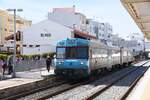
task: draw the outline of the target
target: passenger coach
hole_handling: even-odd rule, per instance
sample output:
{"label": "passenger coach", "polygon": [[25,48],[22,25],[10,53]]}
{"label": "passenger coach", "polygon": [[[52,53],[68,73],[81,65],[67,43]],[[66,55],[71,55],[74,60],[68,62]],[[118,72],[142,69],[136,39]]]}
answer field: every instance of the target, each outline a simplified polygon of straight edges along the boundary
{"label": "passenger coach", "polygon": [[110,47],[101,43],[97,41],[86,40],[84,39],[72,38],[70,39],[66,39],[61,41],[57,43],[56,52],[56,63],[55,70],[54,70],[56,75],[63,75],[75,77],[86,77],[90,75],[90,74],[94,72],[95,73],[103,71],[105,69],[111,70],[112,67],[126,64],[131,63],[133,59],[132,53],[128,50],[123,48]]}

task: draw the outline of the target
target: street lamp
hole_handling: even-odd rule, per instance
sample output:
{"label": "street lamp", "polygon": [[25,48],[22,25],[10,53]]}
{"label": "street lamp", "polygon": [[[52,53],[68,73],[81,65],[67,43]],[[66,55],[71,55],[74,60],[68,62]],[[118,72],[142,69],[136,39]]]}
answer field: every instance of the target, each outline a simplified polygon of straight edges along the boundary
{"label": "street lamp", "polygon": [[12,77],[16,77],[16,69],[15,71],[16,63],[16,11],[21,12],[24,10],[22,9],[7,9],[7,11],[10,11],[14,13],[14,49],[13,62],[13,72]]}

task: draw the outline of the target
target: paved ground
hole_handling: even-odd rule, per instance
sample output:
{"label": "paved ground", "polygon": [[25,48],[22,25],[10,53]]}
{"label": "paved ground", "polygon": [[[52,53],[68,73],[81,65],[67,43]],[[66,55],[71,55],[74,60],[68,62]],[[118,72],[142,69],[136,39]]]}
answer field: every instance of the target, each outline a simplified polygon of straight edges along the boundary
{"label": "paved ground", "polygon": [[[22,78],[35,79],[40,79],[44,77],[44,76],[48,76],[52,74],[54,74],[53,68],[52,67],[49,73],[46,69],[47,68],[37,68],[39,69],[34,69],[27,71],[16,72],[16,77],[18,78]],[[5,76],[0,75],[0,80],[2,80],[11,79],[11,75],[3,75]]]}
{"label": "paved ground", "polygon": [[46,69],[47,68],[40,68],[38,69],[31,70],[29,71],[17,72],[16,77],[27,78],[35,79],[42,78],[42,76],[46,76],[50,75],[54,73],[53,69],[51,69],[49,73]]}
{"label": "paved ground", "polygon": [[[41,80],[43,80],[44,75],[45,76],[49,76],[55,73],[52,72],[54,72],[52,68],[49,73],[45,68],[39,68],[41,69],[36,69],[28,71],[18,72],[16,72],[16,78],[11,78],[11,75],[7,75],[5,76],[5,80],[1,80],[0,83],[0,98],[2,98],[2,96],[9,95],[12,91],[13,89],[16,93],[18,91],[22,91],[22,88],[29,89],[32,87],[32,88],[37,85],[45,84],[47,84],[43,82],[42,84]],[[29,84],[29,87],[27,87],[27,84]],[[1,95],[4,93],[6,95]],[[39,83],[40,81],[41,83]]]}

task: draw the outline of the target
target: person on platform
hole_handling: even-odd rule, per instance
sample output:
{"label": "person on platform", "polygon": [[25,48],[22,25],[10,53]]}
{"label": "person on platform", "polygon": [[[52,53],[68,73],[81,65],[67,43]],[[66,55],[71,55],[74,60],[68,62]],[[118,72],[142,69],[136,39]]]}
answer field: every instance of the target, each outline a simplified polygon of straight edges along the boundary
{"label": "person on platform", "polygon": [[0,72],[2,75],[3,71],[3,67],[2,69],[3,63],[3,61],[1,57],[0,60]]}
{"label": "person on platform", "polygon": [[9,56],[7,60],[8,72],[9,76],[13,71],[13,56],[11,56],[13,55]]}
{"label": "person on platform", "polygon": [[3,59],[2,58],[3,63],[2,67],[3,71],[3,75],[4,75],[7,68],[7,65],[5,60]]}
{"label": "person on platform", "polygon": [[50,71],[51,61],[52,63],[52,59],[49,55],[46,60],[46,65],[48,73]]}

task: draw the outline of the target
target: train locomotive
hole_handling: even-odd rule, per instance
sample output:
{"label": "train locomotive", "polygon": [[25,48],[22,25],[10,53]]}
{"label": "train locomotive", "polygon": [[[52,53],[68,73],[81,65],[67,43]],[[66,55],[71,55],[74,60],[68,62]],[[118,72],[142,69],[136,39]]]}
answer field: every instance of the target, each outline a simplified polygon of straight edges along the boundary
{"label": "train locomotive", "polygon": [[70,38],[72,39],[68,39],[62,40],[57,43],[56,50],[56,58],[55,67],[54,71],[56,75],[61,75],[71,77],[79,78],[83,77],[87,77],[91,75],[93,73],[101,72],[105,69],[110,70],[115,66],[118,66],[131,63],[133,60],[132,52],[129,50],[124,48],[120,48],[106,45],[98,41],[87,40],[83,39],[75,38]]}

